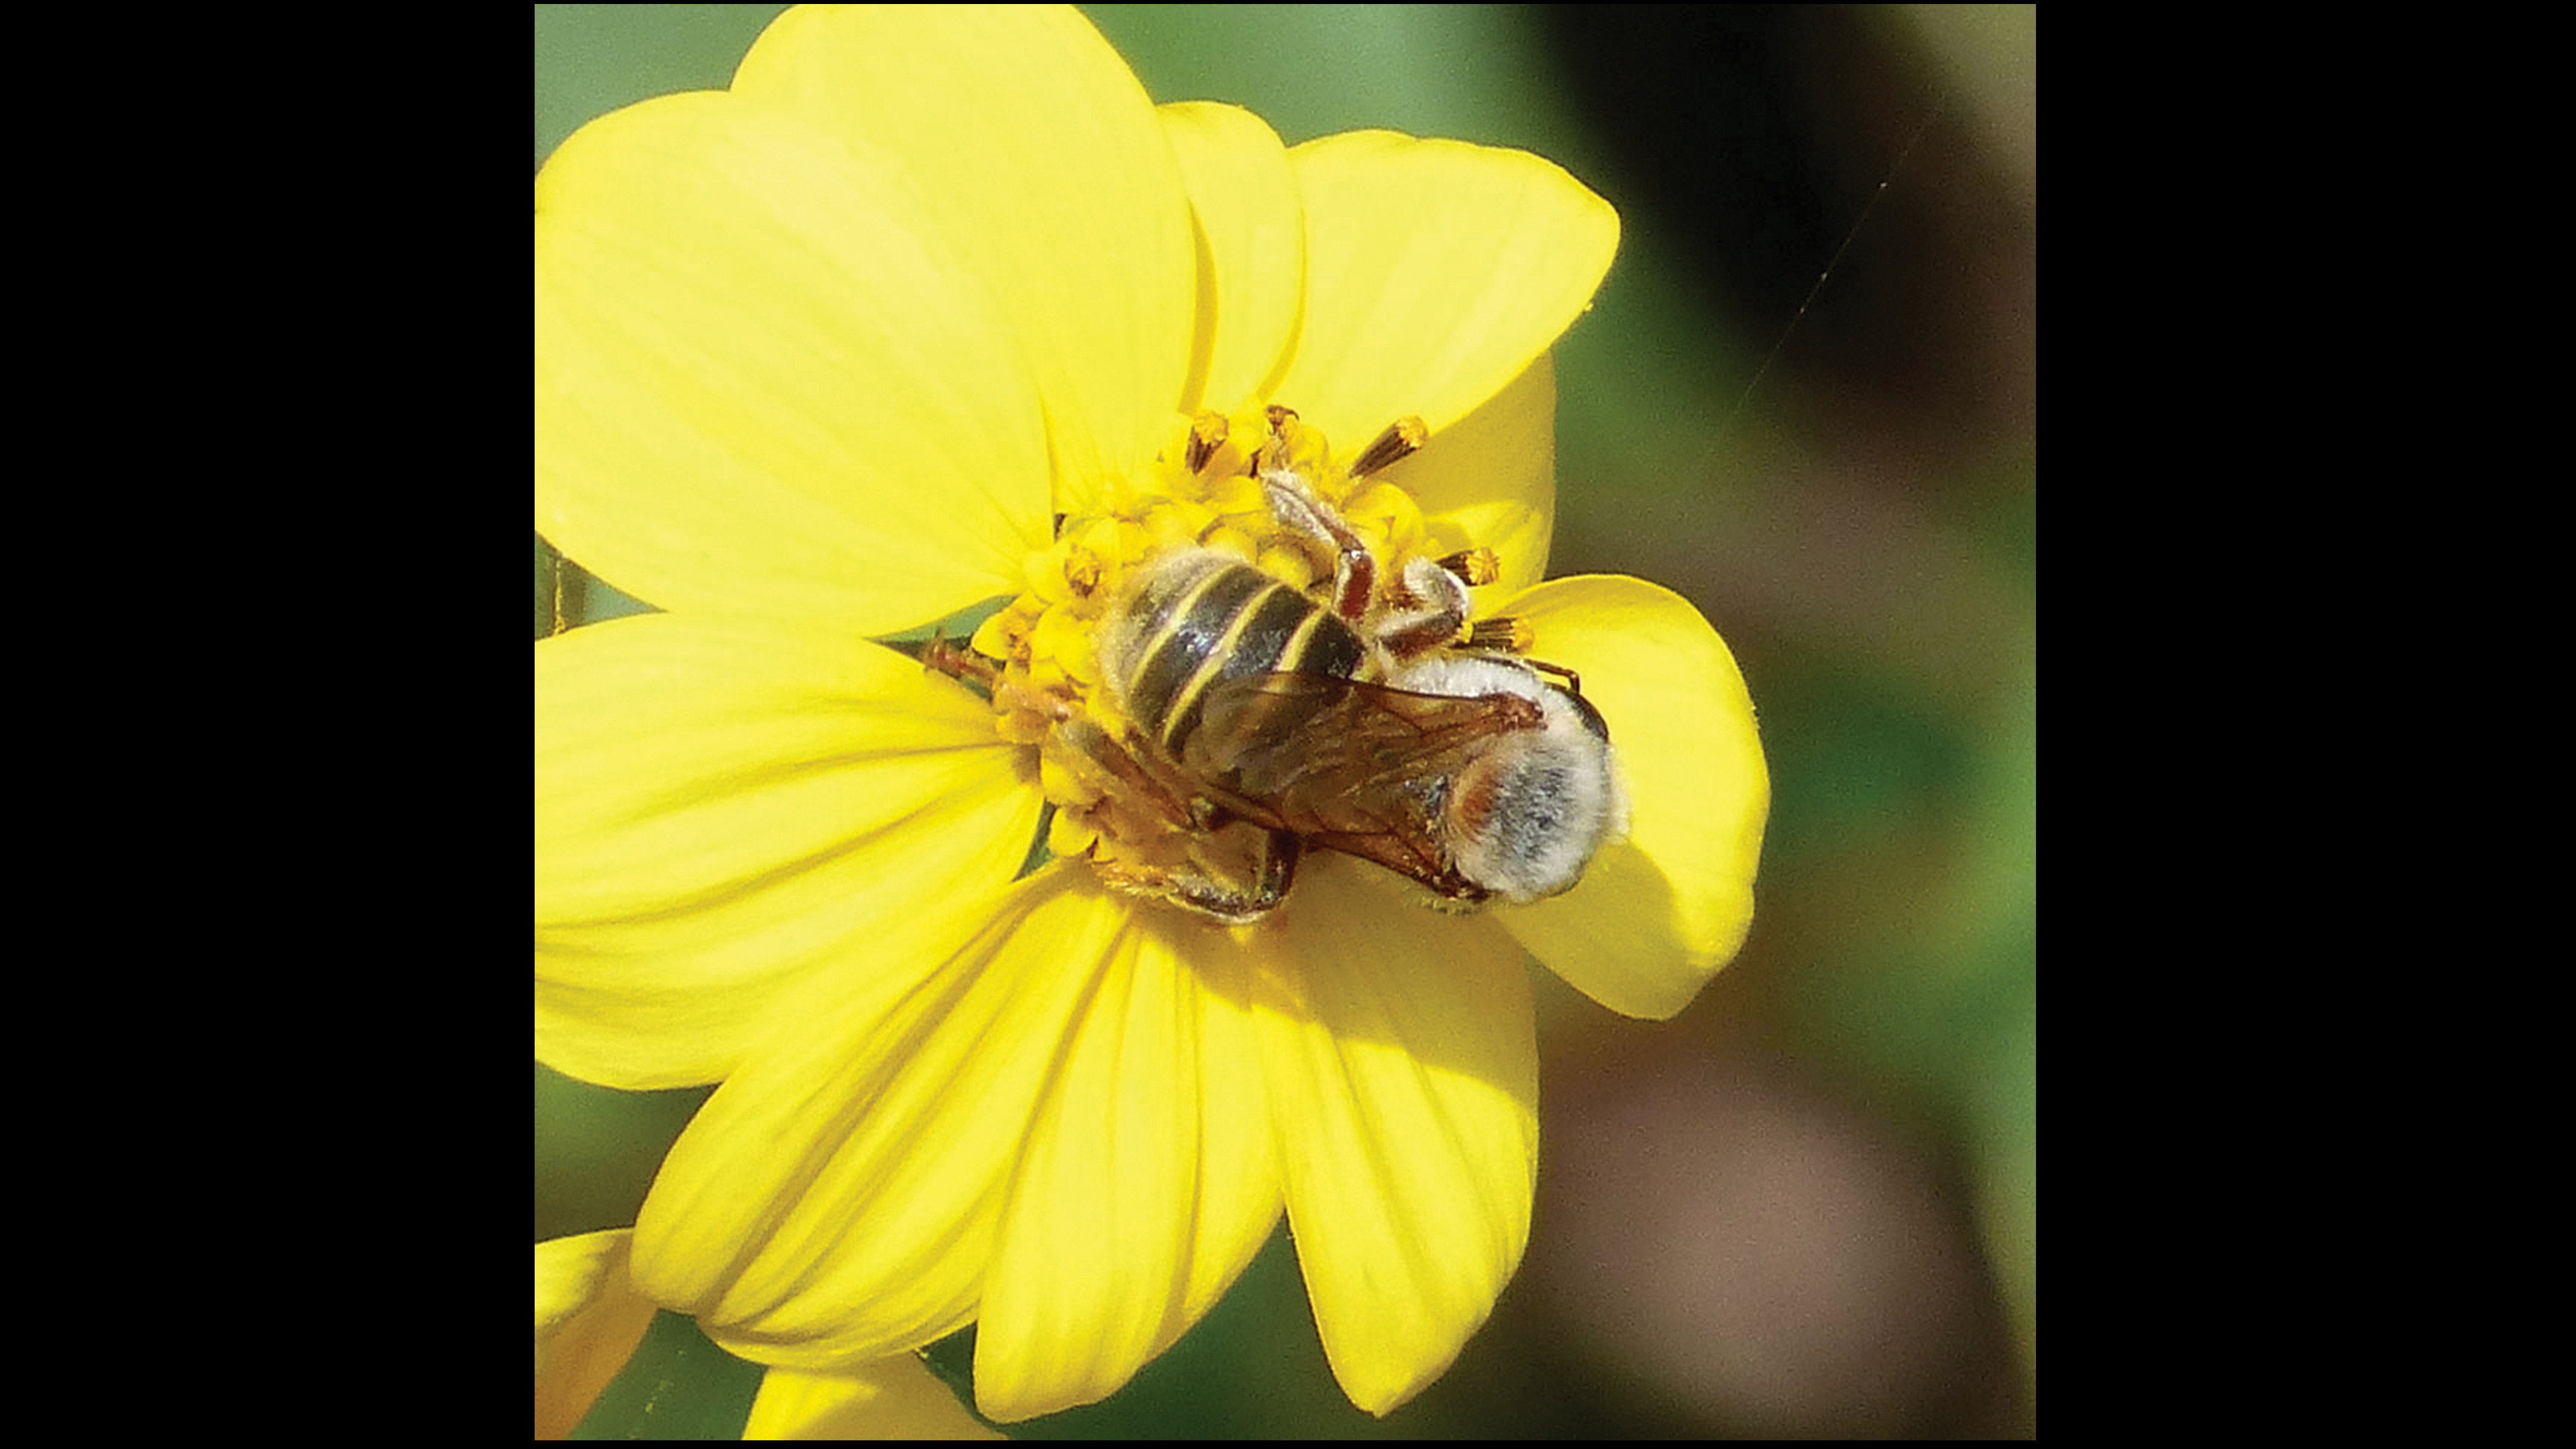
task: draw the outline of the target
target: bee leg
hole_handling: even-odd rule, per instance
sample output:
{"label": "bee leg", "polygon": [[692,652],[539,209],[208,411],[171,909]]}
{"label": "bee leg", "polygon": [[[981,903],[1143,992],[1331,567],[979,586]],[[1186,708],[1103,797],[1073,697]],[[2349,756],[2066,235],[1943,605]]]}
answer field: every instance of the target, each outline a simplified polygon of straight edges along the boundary
{"label": "bee leg", "polygon": [[1466,579],[1440,562],[1416,557],[1403,570],[1398,587],[1392,591],[1376,630],[1378,641],[1396,661],[1407,661],[1460,642],[1466,627],[1470,606]]}
{"label": "bee leg", "polygon": [[1468,649],[1512,654],[1531,670],[1559,677],[1568,692],[1579,697],[1582,693],[1579,674],[1571,668],[1527,657],[1527,651],[1535,641],[1534,632],[1526,620],[1504,616],[1474,622],[1467,632],[1462,646]]}
{"label": "bee leg", "polygon": [[1293,834],[1263,828],[1248,821],[1234,820],[1192,841],[1189,871],[1173,873],[1174,900],[1229,924],[1247,924],[1276,908],[1290,893],[1303,845]]}
{"label": "bee leg", "polygon": [[951,641],[940,631],[934,631],[933,636],[922,647],[920,658],[926,671],[983,686],[988,696],[1003,674],[1000,665]]}
{"label": "bee leg", "polygon": [[1374,556],[1333,509],[1316,496],[1302,475],[1284,467],[1272,467],[1274,450],[1284,462],[1284,449],[1275,445],[1264,448],[1261,478],[1266,502],[1275,521],[1323,544],[1336,555],[1333,610],[1346,621],[1358,621],[1367,615],[1376,586]]}
{"label": "bee leg", "polygon": [[1141,839],[1120,837],[1121,848],[1109,858],[1094,858],[1091,865],[1103,881],[1117,889],[1170,902],[1228,925],[1250,924],[1274,909],[1288,896],[1304,846],[1297,836],[1228,815],[1208,824],[1181,826]]}
{"label": "bee leg", "polygon": [[1581,696],[1580,677],[1574,669],[1540,660],[1523,658],[1522,662],[1533,670],[1561,677],[1567,690],[1577,696]]}
{"label": "bee leg", "polygon": [[1197,830],[1199,822],[1182,793],[1147,769],[1131,752],[1119,746],[1104,729],[1086,720],[1071,720],[1056,725],[1055,737],[1076,751],[1083,761],[1098,771],[1106,794],[1115,796],[1118,803],[1150,817],[1157,824],[1172,832]]}

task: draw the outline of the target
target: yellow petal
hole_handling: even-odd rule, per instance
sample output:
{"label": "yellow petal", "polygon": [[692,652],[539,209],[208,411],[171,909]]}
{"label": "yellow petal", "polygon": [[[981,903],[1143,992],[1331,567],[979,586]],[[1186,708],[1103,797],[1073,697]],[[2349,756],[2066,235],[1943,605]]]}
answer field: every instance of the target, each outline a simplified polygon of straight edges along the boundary
{"label": "yellow petal", "polygon": [[1227,413],[1270,397],[1300,324],[1304,287],[1303,217],[1294,176],[1276,134],[1254,114],[1233,106],[1194,102],[1164,105],[1158,112],[1185,177],[1197,230],[1199,277],[1196,349],[1191,385],[1184,390],[1183,411],[1206,405]]}
{"label": "yellow petal", "polygon": [[1249,1004],[1246,959],[1229,934],[1163,911],[1139,916],[1081,1009],[1016,1171],[978,1329],[976,1382],[979,1405],[996,1420],[1012,1421],[1105,1398],[1171,1344],[1215,1303],[1267,1238],[1281,1211],[1281,1192]]}
{"label": "yellow petal", "polygon": [[742,1434],[744,1440],[872,1439],[877,1440],[992,1440],[1007,1437],[979,1423],[920,1358],[911,1354],[900,1354],[827,1374],[772,1367],[765,1375]]}
{"label": "yellow petal", "polygon": [[1574,891],[1550,901],[1494,915],[1554,971],[1603,1005],[1628,1015],[1659,1019],[1677,1013],[1738,950],[1751,923],[1753,887],[1769,803],[1767,772],[1749,694],[1732,655],[1695,608],[1668,589],[1624,576],[1589,576],[1553,581],[1503,605],[1535,628],[1532,656],[1579,670],[1583,692],[1606,720],[1632,806],[1630,841],[1604,848]]}
{"label": "yellow petal", "polygon": [[1484,917],[1453,918],[1399,905],[1355,878],[1367,866],[1337,858],[1309,857],[1275,945],[1287,968],[1262,977],[1269,1004],[1264,1055],[1280,1132],[1288,1214],[1321,1337],[1338,1380],[1355,1403],[1374,1414],[1388,1413],[1445,1370],[1489,1312],[1527,1244],[1537,1149],[1534,1014],[1520,948]]}
{"label": "yellow petal", "polygon": [[1005,1191],[1070,1026],[1103,980],[1131,911],[1077,867],[1056,867],[996,894],[928,904],[914,918],[888,923],[876,944],[874,969],[846,972],[834,992],[814,994],[795,1030],[781,1033],[716,1091],[668,1156],[636,1224],[635,1278],[656,1300],[695,1313],[711,1338],[738,1355],[772,1365],[816,1369],[920,1346],[968,1322],[981,1294]]}
{"label": "yellow petal", "polygon": [[636,1090],[720,1079],[815,976],[868,951],[887,918],[1008,881],[1026,858],[1039,806],[981,700],[900,655],[837,631],[766,621],[652,614],[581,629],[535,645],[536,1042],[540,1059],[582,1079]]}
{"label": "yellow petal", "polygon": [[622,1228],[535,1244],[535,1438],[564,1439],[594,1405],[600,1393],[628,1363],[655,1314],[655,1306],[635,1291],[627,1275],[631,1232]]}
{"label": "yellow petal", "polygon": [[757,612],[830,623],[856,634],[892,633],[1013,589],[1024,552],[1045,543],[1049,467],[1034,381],[992,301],[955,268],[934,224],[899,176],[793,121],[720,93],[655,99],[592,122],[557,151],[538,180],[536,203],[536,528],[562,550],[624,591],[668,609]]}
{"label": "yellow petal", "polygon": [[1151,103],[1123,62],[1082,16],[1065,7],[810,7],[788,10],[758,41],[736,74],[733,93],[785,106],[815,124],[904,168],[935,211],[957,265],[981,280],[1024,347],[1045,402],[1064,509],[1108,474],[1132,472],[1146,463],[1179,399],[1190,357],[1194,266],[1186,193]]}
{"label": "yellow petal", "polygon": [[[632,1230],[618,1229],[535,1244],[537,1303],[536,1435],[539,1440],[565,1439],[595,1404],[600,1393],[628,1364],[658,1309],[632,1287],[628,1272]],[[838,1438],[903,1439],[991,1439],[1003,1437],[980,1424],[917,1356],[903,1353],[823,1374],[772,1368],[763,1378],[741,1437],[748,1440]]]}
{"label": "yellow petal", "polygon": [[1427,447],[1390,468],[1387,478],[1414,493],[1439,553],[1477,546],[1493,549],[1501,568],[1496,584],[1478,592],[1479,613],[1492,613],[1489,601],[1507,598],[1544,578],[1553,520],[1555,395],[1552,356],[1543,355],[1524,374],[1467,417],[1433,435]]}
{"label": "yellow petal", "polygon": [[1376,131],[1327,137],[1290,150],[1307,219],[1307,312],[1299,350],[1277,395],[1334,439],[1358,446],[1396,416],[1418,414],[1438,433],[1528,369],[1589,303],[1615,252],[1619,225],[1613,209],[1554,164],[1525,153]]}

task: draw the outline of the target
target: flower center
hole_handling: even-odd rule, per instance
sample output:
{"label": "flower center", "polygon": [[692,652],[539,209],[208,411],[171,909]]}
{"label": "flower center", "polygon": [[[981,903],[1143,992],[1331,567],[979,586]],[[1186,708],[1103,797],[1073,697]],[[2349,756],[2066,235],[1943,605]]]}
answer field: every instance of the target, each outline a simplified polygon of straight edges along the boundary
{"label": "flower center", "polygon": [[[1090,853],[1096,864],[1150,855],[1167,837],[1205,837],[1205,820],[1160,819],[1138,800],[1185,795],[1115,778],[1141,722],[1128,718],[1118,689],[1103,687],[1101,634],[1121,608],[1133,613],[1135,588],[1171,553],[1186,551],[1240,562],[1314,601],[1308,616],[1334,612],[1336,586],[1363,594],[1340,611],[1355,614],[1381,586],[1391,589],[1434,550],[1420,507],[1404,488],[1374,475],[1420,447],[1426,434],[1419,419],[1404,418],[1353,457],[1336,457],[1324,435],[1287,408],[1274,406],[1178,421],[1145,477],[1110,480],[1102,514],[1059,518],[1054,546],[1027,557],[1026,591],[976,630],[971,648],[993,664],[973,669],[991,684],[998,731],[1005,739],[1039,749],[1041,788],[1057,809],[1047,843],[1058,857]],[[1449,637],[1464,620],[1442,613],[1424,626]],[[1202,644],[1202,654],[1233,646]]]}

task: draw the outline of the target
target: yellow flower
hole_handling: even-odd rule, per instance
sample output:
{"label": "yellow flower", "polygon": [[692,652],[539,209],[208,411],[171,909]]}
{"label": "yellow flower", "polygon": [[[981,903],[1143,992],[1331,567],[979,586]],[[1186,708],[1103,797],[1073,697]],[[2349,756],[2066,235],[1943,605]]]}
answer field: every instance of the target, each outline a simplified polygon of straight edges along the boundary
{"label": "yellow flower", "polygon": [[[565,1439],[587,1416],[608,1384],[628,1365],[657,1310],[627,1281],[631,1233],[614,1229],[535,1244],[535,1438]],[[773,1369],[763,1375],[741,1435],[745,1439],[875,1438],[882,1439],[994,1439],[1003,1437],[975,1421],[917,1356],[898,1354],[829,1374]]]}
{"label": "yellow flower", "polygon": [[[1355,1403],[1384,1414],[1441,1373],[1490,1310],[1525,1246],[1536,1160],[1535,1048],[1526,954],[1621,1013],[1669,1016],[1736,950],[1746,929],[1768,789],[1745,687],[1722,642],[1684,600],[1616,576],[1542,582],[1553,501],[1551,347],[1607,271],[1618,223],[1605,203],[1538,157],[1369,131],[1285,149],[1256,117],[1222,105],[1153,106],[1112,50],[1070,9],[791,10],[758,41],[728,92],[663,97],[593,122],[549,161],[537,190],[537,527],[572,559],[668,612],[577,630],[537,645],[537,1054],[571,1075],[629,1089],[723,1082],[668,1157],[635,1228],[635,1280],[741,1356],[820,1369],[922,1345],[975,1321],[978,1404],[1005,1422],[1105,1397],[1205,1314],[1286,1212],[1330,1363]],[[1275,441],[1382,567],[1481,545],[1501,564],[1474,613],[1518,619],[1609,723],[1631,816],[1569,894],[1466,916],[1423,910],[1390,871],[1320,849],[1306,854],[1284,906],[1236,928],[1106,887],[1134,840],[1059,743],[1063,719],[1116,723],[1090,648],[1105,588],[1187,539],[1230,548],[1297,582],[1333,568],[1271,522],[1244,470],[1273,404],[1296,410]],[[1016,601],[979,631],[992,698],[870,641],[1000,597]],[[1429,445],[1380,474],[1339,449],[1402,417],[1427,424]],[[1018,880],[1050,798],[1059,859]],[[1234,463],[1198,457],[1216,418]]]}

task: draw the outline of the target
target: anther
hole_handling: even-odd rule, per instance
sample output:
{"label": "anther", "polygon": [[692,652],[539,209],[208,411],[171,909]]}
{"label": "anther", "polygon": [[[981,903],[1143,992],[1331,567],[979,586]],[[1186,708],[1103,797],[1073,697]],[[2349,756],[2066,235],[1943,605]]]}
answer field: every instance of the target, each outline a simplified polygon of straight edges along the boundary
{"label": "anther", "polygon": [[1495,582],[1499,577],[1499,561],[1491,549],[1480,546],[1447,556],[1438,561],[1439,566],[1470,586],[1481,586]]}
{"label": "anther", "polygon": [[1202,410],[1193,421],[1185,452],[1185,459],[1189,473],[1197,474],[1226,439],[1229,429],[1225,417],[1211,410]]}
{"label": "anther", "polygon": [[1534,641],[1534,632],[1525,620],[1511,617],[1496,617],[1474,622],[1470,627],[1466,647],[1474,649],[1492,650],[1520,654],[1525,652]]}
{"label": "anther", "polygon": [[1428,427],[1419,416],[1409,415],[1390,423],[1352,462],[1348,471],[1352,479],[1362,478],[1381,470],[1419,450],[1428,439]]}

